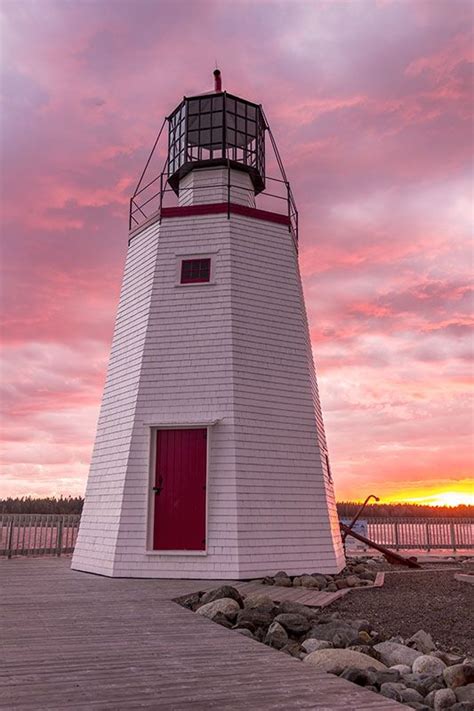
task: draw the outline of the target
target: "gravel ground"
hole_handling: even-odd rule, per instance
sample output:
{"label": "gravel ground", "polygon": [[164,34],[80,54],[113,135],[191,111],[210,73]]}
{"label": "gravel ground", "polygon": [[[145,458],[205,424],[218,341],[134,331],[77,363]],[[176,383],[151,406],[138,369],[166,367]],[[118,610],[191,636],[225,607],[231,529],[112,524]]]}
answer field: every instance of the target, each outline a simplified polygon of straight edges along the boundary
{"label": "gravel ground", "polygon": [[374,589],[354,590],[330,606],[330,612],[337,611],[344,617],[368,619],[377,631],[392,636],[409,637],[420,629],[430,633],[434,641],[444,649],[457,648],[463,653],[471,656],[474,652],[474,586],[454,580],[454,570],[424,569],[418,571],[386,572],[383,587]]}

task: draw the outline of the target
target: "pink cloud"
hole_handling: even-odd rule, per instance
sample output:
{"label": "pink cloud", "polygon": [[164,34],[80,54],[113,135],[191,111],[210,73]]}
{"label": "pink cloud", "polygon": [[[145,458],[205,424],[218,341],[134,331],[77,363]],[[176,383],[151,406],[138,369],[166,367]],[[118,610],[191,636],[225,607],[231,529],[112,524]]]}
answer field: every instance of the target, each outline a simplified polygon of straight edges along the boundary
{"label": "pink cloud", "polygon": [[3,38],[5,117],[1,134],[4,172],[3,190],[2,302],[4,317],[3,405],[5,412],[4,476],[1,493],[80,493],[84,488],[126,250],[128,199],[161,123],[183,95],[209,90],[215,58],[221,64],[226,89],[263,103],[279,145],[300,208],[301,230],[300,258],[334,472],[341,499],[374,489],[383,496],[416,485],[465,481],[472,463],[466,393],[469,378],[471,195],[471,4],[468,0],[395,2],[370,1],[313,3],[188,0],[140,3],[140,13],[132,0],[78,3],[24,1],[5,5]]}

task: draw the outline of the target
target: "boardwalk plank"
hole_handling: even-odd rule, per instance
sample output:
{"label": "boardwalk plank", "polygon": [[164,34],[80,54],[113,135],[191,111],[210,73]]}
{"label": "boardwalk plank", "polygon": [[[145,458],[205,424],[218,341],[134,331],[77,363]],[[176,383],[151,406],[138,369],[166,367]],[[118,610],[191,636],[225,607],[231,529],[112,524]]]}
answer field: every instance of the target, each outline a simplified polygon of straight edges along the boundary
{"label": "boardwalk plank", "polygon": [[63,711],[154,709],[168,711],[203,711],[209,709],[224,711],[315,709],[319,711],[389,711],[403,708],[398,704],[331,675],[319,673],[299,661],[226,629],[177,605],[171,598],[216,586],[220,581],[117,580],[70,571],[67,559],[23,559],[0,562],[1,609],[0,630],[0,710],[5,711]]}

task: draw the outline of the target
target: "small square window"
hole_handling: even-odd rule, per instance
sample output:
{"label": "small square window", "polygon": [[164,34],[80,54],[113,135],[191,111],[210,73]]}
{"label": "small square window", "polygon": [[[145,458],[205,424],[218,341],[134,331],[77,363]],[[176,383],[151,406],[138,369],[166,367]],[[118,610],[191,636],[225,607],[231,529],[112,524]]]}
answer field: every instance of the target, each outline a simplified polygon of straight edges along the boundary
{"label": "small square window", "polygon": [[211,262],[210,258],[205,258],[203,259],[188,259],[182,260],[181,267],[181,277],[180,284],[201,283],[210,282],[210,266]]}

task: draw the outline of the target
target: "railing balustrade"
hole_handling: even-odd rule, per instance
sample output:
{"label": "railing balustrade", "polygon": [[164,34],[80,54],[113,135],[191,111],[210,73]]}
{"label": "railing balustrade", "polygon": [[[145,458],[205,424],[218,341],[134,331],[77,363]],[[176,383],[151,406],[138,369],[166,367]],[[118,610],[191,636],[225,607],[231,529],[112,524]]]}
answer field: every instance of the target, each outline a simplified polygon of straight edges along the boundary
{"label": "railing balustrade", "polygon": [[[410,518],[366,518],[367,537],[376,543],[398,550],[416,549],[421,550],[464,550],[474,548],[474,519],[466,518]],[[56,514],[0,514],[0,556],[11,558],[13,556],[54,555],[71,554],[74,549],[81,515],[73,514],[60,515]]]}
{"label": "railing balustrade", "polygon": [[81,515],[73,514],[60,515],[56,514],[0,514],[0,556],[12,557],[18,555],[59,555],[73,553]]}

